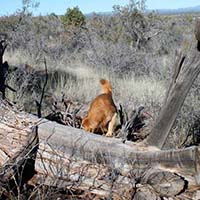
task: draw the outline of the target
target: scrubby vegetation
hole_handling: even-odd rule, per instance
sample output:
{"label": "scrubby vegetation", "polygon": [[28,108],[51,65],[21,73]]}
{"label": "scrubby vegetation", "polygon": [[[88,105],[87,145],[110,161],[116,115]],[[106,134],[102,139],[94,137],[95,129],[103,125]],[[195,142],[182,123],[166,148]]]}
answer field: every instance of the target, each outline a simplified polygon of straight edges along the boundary
{"label": "scrubby vegetation", "polygon": [[[192,56],[188,60],[183,56],[182,64],[174,64],[180,48],[186,56],[190,52],[191,44],[195,40],[193,34],[193,23],[198,14],[160,15],[154,12],[148,13],[145,9],[145,0],[137,1],[133,0],[126,6],[114,6],[111,14],[97,13],[84,15],[78,7],[66,9],[61,17],[53,13],[46,16],[34,16],[29,9],[39,6],[30,0],[24,0],[22,9],[12,15],[0,17],[0,59],[4,53],[4,58],[0,60],[0,77],[4,78],[0,85],[9,86],[12,90],[7,90],[5,95],[9,101],[0,101],[2,146],[1,159],[7,163],[1,167],[2,172],[1,197],[8,199],[119,199],[140,199],[140,194],[152,199],[171,199],[175,196],[180,199],[186,199],[184,192],[188,192],[192,199],[198,193],[193,191],[198,189],[193,181],[198,174],[198,163],[199,149],[195,147],[183,149],[188,146],[200,144],[200,137],[199,79],[194,83],[174,124],[164,148],[169,150],[155,151],[147,141],[149,149],[145,149],[144,140],[160,112],[164,99],[168,103],[164,111],[169,115],[174,110],[166,112],[170,106],[177,105],[172,101],[178,97],[180,105],[184,95],[177,95],[177,91],[187,91],[180,80],[186,80],[191,71],[184,70],[196,64]],[[90,102],[100,91],[99,80],[102,78],[110,79],[113,87],[113,97],[118,107],[125,110],[123,118],[128,122],[135,120],[138,124],[124,123],[122,129],[128,131],[139,130],[138,126],[129,128],[132,124],[144,127],[145,116],[139,113],[144,109],[152,117],[149,124],[136,135],[126,135],[122,137],[123,131],[119,132],[117,143],[111,151],[105,151],[112,145],[114,140],[101,137],[98,144],[98,136],[83,133],[78,129],[71,129],[67,127],[55,125],[51,122],[44,123],[40,120],[37,128],[29,129],[35,125],[37,118],[17,111],[22,110],[33,114],[37,114],[52,120],[52,116],[59,118],[61,124],[80,128],[81,120],[88,108]],[[181,67],[169,91],[166,96],[172,74],[176,66]],[[30,153],[18,151],[16,137],[19,143]],[[25,139],[24,130],[28,136],[33,137],[35,142],[30,142],[30,138],[24,143],[20,142]],[[129,136],[133,137],[135,142],[142,141],[140,145],[125,141]],[[167,131],[162,131],[151,140],[158,136],[168,135]],[[42,124],[46,125],[46,134],[42,135]],[[12,161],[13,149],[18,153]],[[182,84],[182,90],[172,89]],[[65,120],[62,117],[63,113],[59,112],[64,107]],[[76,158],[77,151],[80,156],[83,152],[83,157]],[[170,172],[178,167],[179,171],[175,173]],[[127,150],[121,151],[121,146],[126,146]],[[188,185],[196,187],[188,191]],[[167,101],[170,95],[174,97],[171,101]],[[158,142],[156,147],[164,146]],[[18,108],[13,110],[12,103]],[[26,159],[32,161],[30,166]],[[162,123],[167,118],[165,114]],[[176,151],[171,149],[182,148]],[[101,149],[95,145],[100,144]],[[7,135],[6,128],[10,131]],[[79,131],[83,136],[79,137]],[[77,139],[73,136],[77,133]],[[28,170],[24,170],[27,164]]]}
{"label": "scrubby vegetation", "polygon": [[[1,31],[9,42],[5,56],[11,67],[9,75],[7,80],[11,86],[17,90],[17,94],[8,92],[7,97],[28,112],[36,113],[35,100],[39,99],[41,95],[41,91],[45,80],[44,65],[43,61],[45,56],[47,61],[48,73],[49,77],[46,89],[42,112],[43,116],[48,115],[51,109],[52,101],[61,97],[63,93],[69,99],[77,103],[81,106],[80,115],[83,115],[88,104],[99,91],[99,79],[103,77],[110,79],[114,88],[114,98],[117,105],[120,103],[130,112],[139,105],[143,105],[148,108],[149,112],[156,118],[162,105],[163,98],[168,87],[168,83],[171,76],[171,68],[173,64],[177,49],[182,48],[186,53],[189,48],[192,40],[193,42],[193,23],[195,15],[191,14],[173,15],[159,15],[155,12],[145,13],[145,1],[130,1],[130,4],[124,7],[114,6],[113,12],[108,15],[94,13],[89,15],[83,15],[78,7],[67,10],[63,16],[58,16],[54,13],[47,16],[33,16],[28,10],[29,6],[25,4],[24,8],[11,16],[4,16],[0,18],[0,23]],[[198,79],[190,92],[171,133],[170,142],[165,146],[176,148],[181,147],[191,142],[194,135],[191,131],[195,125],[200,116],[199,103],[199,82]]]}

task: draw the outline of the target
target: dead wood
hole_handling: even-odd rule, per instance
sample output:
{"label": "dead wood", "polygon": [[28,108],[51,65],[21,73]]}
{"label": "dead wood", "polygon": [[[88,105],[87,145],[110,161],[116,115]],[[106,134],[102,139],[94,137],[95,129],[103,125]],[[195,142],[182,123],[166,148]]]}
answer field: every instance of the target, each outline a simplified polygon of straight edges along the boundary
{"label": "dead wood", "polygon": [[5,99],[5,88],[6,88],[5,84],[6,76],[8,69],[7,61],[5,64],[3,61],[3,57],[5,50],[7,46],[7,44],[5,40],[1,40],[0,43],[0,91],[2,94],[2,98]]}
{"label": "dead wood", "polygon": [[150,167],[150,169],[146,171],[144,177],[142,177],[142,181],[140,181],[144,184],[142,185],[147,184],[152,187],[154,191],[161,196],[169,197],[171,196],[175,196],[187,189],[188,185],[188,181],[186,180],[182,177],[174,173],[167,171],[155,169],[151,169]]}
{"label": "dead wood", "polygon": [[[161,150],[163,146],[177,116],[179,111],[181,108],[189,90],[200,72],[200,52],[198,48],[192,48],[189,54],[185,55],[181,52],[179,52],[174,65],[173,70],[173,74],[170,85],[165,97],[164,104],[156,121],[148,137],[143,143],[147,145],[159,147]],[[199,44],[200,23],[198,20],[195,26],[195,35]]]}
{"label": "dead wood", "polygon": [[[99,143],[101,143],[103,150],[98,148],[98,154],[97,154],[94,148],[93,150],[95,154],[85,157],[86,150],[83,143],[79,144],[83,147],[81,148],[78,144],[72,147],[68,151],[69,143],[65,144],[67,140],[72,137],[72,135],[67,139],[62,136],[56,131],[57,127],[54,127],[54,133],[48,136],[44,144],[40,142],[40,147],[36,161],[36,171],[38,172],[31,181],[35,184],[39,184],[43,183],[47,185],[51,185],[59,187],[63,187],[74,190],[78,188],[82,190],[88,190],[93,193],[101,196],[108,197],[111,195],[119,199],[132,199],[132,195],[137,191],[140,186],[153,188],[152,190],[162,196],[174,196],[178,194],[186,188],[187,188],[187,181],[183,178],[167,170],[172,170],[174,167],[174,171],[183,172],[190,175],[185,178],[191,178],[191,174],[195,174],[195,172],[188,171],[180,166],[177,162],[171,165],[169,160],[167,161],[162,154],[163,160],[155,155],[162,152],[151,152],[152,156],[147,155],[146,161],[141,159],[146,152],[138,152],[128,145],[123,145],[133,152],[131,154],[137,154],[135,160],[130,158],[126,159],[126,151],[123,146],[119,147],[120,145],[119,140],[114,141],[112,140],[113,145],[109,145],[110,141],[106,141],[107,137],[99,136],[102,140],[98,141],[97,135],[95,135],[95,147],[98,143],[98,147],[101,148]],[[114,146],[115,152],[119,151],[115,154],[119,154],[122,151],[125,156],[116,158],[117,155],[111,154],[108,146]],[[51,142],[55,141],[55,140],[54,135],[57,135],[62,141],[62,145],[58,151],[54,146],[60,146],[57,139],[56,144]],[[82,138],[92,135],[84,132]],[[72,143],[78,143],[81,138],[77,141],[68,141]],[[90,142],[92,138],[88,138],[88,142]],[[41,131],[39,135],[43,137]],[[67,133],[65,128],[65,134],[69,135]],[[80,153],[78,149],[82,149]],[[164,164],[165,160],[168,164]],[[74,132],[71,134],[76,135]],[[149,166],[155,166],[152,168]]]}
{"label": "dead wood", "polygon": [[195,32],[195,36],[197,40],[197,48],[200,52],[200,19],[196,19]]}
{"label": "dead wood", "polygon": [[157,166],[161,165],[168,168],[172,169],[183,170],[194,173],[198,173],[197,172],[198,161],[195,159],[199,157],[199,147],[191,147],[186,149],[176,150],[154,151],[150,149],[147,151],[142,151],[138,146],[131,142],[127,142],[126,144],[123,144],[120,139],[114,138],[106,138],[102,136],[93,134],[86,133],[85,131],[73,128],[60,125],[54,122],[45,121],[38,126],[38,132],[40,140],[43,141],[47,138],[48,144],[51,146],[63,146],[63,151],[69,155],[77,156],[82,159],[90,161],[104,164],[108,164],[118,168],[124,173],[126,173],[126,169],[130,169],[134,167],[144,168],[150,165]]}
{"label": "dead wood", "polygon": [[161,199],[152,189],[148,187],[140,186],[137,191],[135,195],[134,196],[133,200],[161,200]]}
{"label": "dead wood", "polygon": [[145,142],[149,145],[151,146],[155,146],[161,149],[163,146],[179,111],[182,106],[185,99],[189,90],[191,87],[195,79],[196,79],[200,72],[200,52],[195,49],[193,49],[189,55],[183,55],[180,53],[175,64],[174,68],[174,72],[170,86],[168,91],[163,105],[158,118],[155,123],[154,126],[151,131]]}
{"label": "dead wood", "polygon": [[46,86],[47,86],[48,79],[48,75],[47,66],[46,60],[44,57],[45,72],[45,82],[42,89],[42,93],[41,96],[40,101],[35,100],[37,108],[37,112],[38,118],[41,118],[42,116],[42,104],[44,96]]}
{"label": "dead wood", "polygon": [[0,172],[0,188],[2,196],[1,197],[5,197],[9,198],[9,194],[16,194],[30,178],[32,178],[35,173],[35,167],[34,167],[36,155],[38,147],[38,141],[37,128],[31,131],[21,129],[17,129],[14,127],[5,125],[1,123],[0,128],[0,132],[1,136],[0,143],[1,143],[0,148],[1,156],[0,161],[1,165]]}
{"label": "dead wood", "polygon": [[152,119],[152,116],[146,111],[144,106],[140,106],[136,109],[134,109],[130,115],[129,117],[128,115],[121,105],[120,106],[119,113],[121,125],[121,129],[117,137],[122,138],[122,142],[125,143],[126,140],[130,141],[134,141],[142,140],[146,137],[148,133],[143,131],[142,131],[145,126],[147,126],[147,123],[148,125],[151,117]]}
{"label": "dead wood", "polygon": [[13,88],[6,84],[6,80],[8,73],[9,66],[7,61],[4,62],[3,60],[3,56],[8,44],[7,43],[5,39],[4,39],[0,41],[0,92],[2,96],[3,99],[5,99],[6,95],[5,97],[6,88],[10,89],[11,91],[15,92],[17,91],[13,89]]}
{"label": "dead wood", "polygon": [[[53,101],[51,111],[45,118],[51,121],[54,121],[60,124],[77,128],[80,128],[81,126],[82,119],[78,114],[78,113],[80,110],[80,106],[76,106],[74,102],[68,99],[66,99],[64,94],[63,93],[61,100],[57,99],[56,99]],[[72,108],[73,106],[73,110]]]}
{"label": "dead wood", "polygon": [[[169,197],[173,197],[188,191],[194,186],[199,185],[199,157],[200,153],[198,147],[192,147],[181,150],[155,151],[138,151],[138,147],[131,142],[127,141],[124,145],[120,139],[112,138],[107,138],[103,136],[92,134],[76,128],[65,126],[45,120],[40,120],[38,123],[36,117],[15,111],[8,105],[1,104],[0,109],[1,114],[0,127],[0,148],[1,152],[0,157],[1,169],[6,178],[2,178],[2,188],[11,188],[5,185],[14,179],[12,175],[17,171],[18,176],[13,180],[19,180],[20,176],[23,181],[17,184],[21,185],[27,181],[30,184],[38,187],[42,184],[50,187],[59,188],[73,192],[78,191],[87,191],[91,194],[97,195],[99,198],[122,199],[132,199],[152,193],[152,199],[155,197],[160,198],[160,196]],[[25,163],[29,163],[27,167],[30,176],[27,176],[27,170],[23,171],[23,173],[19,173]],[[37,132],[30,128],[37,122],[38,128]],[[39,147],[37,150],[37,135],[38,132],[39,141]],[[29,172],[37,172],[35,174]]]}

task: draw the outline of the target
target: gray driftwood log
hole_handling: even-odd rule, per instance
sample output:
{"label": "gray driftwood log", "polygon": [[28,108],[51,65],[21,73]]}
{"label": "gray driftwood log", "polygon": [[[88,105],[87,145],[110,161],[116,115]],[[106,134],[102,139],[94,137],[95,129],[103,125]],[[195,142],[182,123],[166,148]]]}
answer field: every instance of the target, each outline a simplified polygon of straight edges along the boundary
{"label": "gray driftwood log", "polygon": [[[199,186],[199,178],[200,152],[198,147],[192,147],[180,150],[142,150],[135,144],[131,142],[122,143],[121,139],[111,138],[84,132],[84,131],[45,120],[40,120],[27,114],[14,112],[11,108],[3,111],[4,115],[0,122],[0,133],[2,137],[0,141],[0,147],[1,155],[0,160],[2,168],[1,173],[1,177],[8,177],[7,181],[16,174],[21,175],[14,179],[16,184],[21,183],[19,178],[23,178],[28,173],[22,173],[26,162],[28,158],[32,158],[32,162],[29,162],[28,169],[30,175],[26,180],[29,184],[37,186],[44,185],[51,187],[63,188],[72,191],[80,190],[89,192],[103,198],[122,199],[137,199],[146,196],[150,199],[159,199],[160,197],[174,197],[178,194],[181,200],[181,195],[190,195],[193,190]],[[2,191],[4,195],[9,193],[10,186],[5,186],[4,178],[1,178],[1,183]],[[31,128],[36,122],[38,129]],[[39,148],[38,145],[37,134],[39,141]],[[9,167],[5,169],[5,165]]]}
{"label": "gray driftwood log", "polygon": [[36,129],[38,127],[28,127],[27,124],[24,124],[25,120],[24,118],[19,118],[18,112],[14,111],[11,107],[2,101],[0,101],[0,116],[1,114],[0,123],[0,167],[1,165],[0,172],[0,199],[12,199],[11,195],[15,194],[16,195],[23,186],[35,173],[35,161],[38,148],[39,140]]}
{"label": "gray driftwood log", "polygon": [[[123,144],[120,139],[108,138],[101,136],[87,133],[83,131],[69,127],[65,127],[54,122],[50,122],[46,121],[38,126],[38,134],[42,144],[39,149],[40,155],[44,155],[36,160],[36,171],[40,171],[40,175],[48,174],[50,166],[54,175],[55,171],[62,171],[62,175],[65,177],[71,176],[72,180],[76,180],[80,188],[93,188],[91,191],[98,194],[109,194],[111,181],[113,181],[111,177],[113,176],[115,180],[116,190],[112,190],[113,194],[120,190],[117,186],[119,182],[123,185],[127,186],[122,188],[136,189],[138,187],[132,185],[136,184],[149,185],[160,194],[164,196],[174,196],[187,189],[191,190],[200,184],[199,174],[200,158],[200,147],[192,147],[180,150],[151,150],[145,151],[141,150],[134,144],[130,142]],[[51,151],[56,149],[60,147],[59,151],[54,155],[60,157],[64,159],[59,158],[59,160],[65,163],[58,168],[57,163],[52,168],[51,158],[52,156]],[[68,184],[70,182],[64,183],[64,179],[59,180],[57,175],[55,176],[52,175],[53,179],[48,178],[47,182],[54,182],[56,177],[57,185]],[[69,169],[68,165],[76,166],[76,173],[67,171]],[[106,179],[101,179],[102,173],[99,172],[103,169]],[[93,172],[93,178],[88,174],[90,167]],[[42,160],[46,154],[45,160],[50,160],[44,164]],[[82,171],[82,176],[85,178],[78,179]],[[93,180],[95,174],[96,179],[94,182],[90,180]],[[104,188],[99,187],[104,184]],[[120,193],[123,194],[124,190]],[[92,184],[96,185],[92,187]]]}

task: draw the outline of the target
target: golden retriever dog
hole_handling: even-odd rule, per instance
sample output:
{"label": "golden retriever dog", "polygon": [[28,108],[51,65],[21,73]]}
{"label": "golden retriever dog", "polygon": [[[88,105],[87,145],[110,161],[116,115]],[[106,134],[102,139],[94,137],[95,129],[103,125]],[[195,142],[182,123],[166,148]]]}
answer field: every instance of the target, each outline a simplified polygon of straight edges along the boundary
{"label": "golden retriever dog", "polygon": [[82,128],[86,131],[87,131],[95,133],[103,132],[102,133],[108,132],[106,134],[107,137],[111,137],[113,136],[113,132],[115,128],[117,125],[117,109],[114,103],[112,96],[112,87],[109,81],[104,79],[100,79],[101,89],[101,94],[96,97],[92,102],[89,109],[87,116],[83,118],[82,123]]}

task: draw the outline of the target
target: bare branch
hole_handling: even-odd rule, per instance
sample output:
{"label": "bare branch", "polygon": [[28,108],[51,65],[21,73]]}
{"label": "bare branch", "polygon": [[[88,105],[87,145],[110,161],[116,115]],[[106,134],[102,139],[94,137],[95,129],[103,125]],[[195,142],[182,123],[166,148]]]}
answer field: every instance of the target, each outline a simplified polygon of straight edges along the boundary
{"label": "bare branch", "polygon": [[39,103],[36,99],[37,113],[38,111],[38,118],[41,118],[42,116],[42,103],[44,96],[45,90],[48,80],[48,74],[46,60],[44,57],[45,72],[45,81],[43,86],[42,91],[41,97]]}

